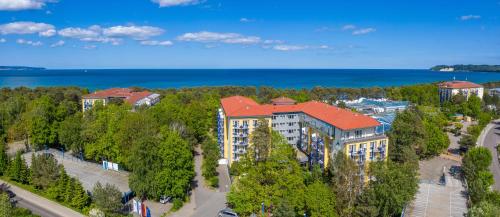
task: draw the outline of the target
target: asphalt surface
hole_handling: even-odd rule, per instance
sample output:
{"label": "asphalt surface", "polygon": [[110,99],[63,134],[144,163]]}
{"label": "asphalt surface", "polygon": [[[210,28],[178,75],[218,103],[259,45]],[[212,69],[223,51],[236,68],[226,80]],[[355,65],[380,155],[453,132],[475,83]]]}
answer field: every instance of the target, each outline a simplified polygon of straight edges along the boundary
{"label": "asphalt surface", "polygon": [[479,146],[484,146],[486,147],[491,151],[493,158],[492,164],[490,165],[490,169],[494,176],[495,182],[495,183],[492,187],[497,190],[500,191],[500,165],[498,157],[498,154],[495,148],[496,145],[500,144],[500,120],[497,120],[492,123],[489,124],[478,139]]}
{"label": "asphalt surface", "polygon": [[65,217],[56,214],[49,210],[29,201],[27,201],[17,196],[14,199],[17,201],[16,204],[17,207],[20,207],[25,208],[30,210],[33,214],[38,215],[42,217]]}
{"label": "asphalt surface", "polygon": [[226,195],[230,187],[230,182],[227,165],[219,165],[218,171],[219,173],[219,189],[212,189],[206,186],[203,176],[201,175],[202,157],[202,151],[198,145],[195,150],[195,171],[196,175],[193,182],[193,189],[190,201],[185,204],[179,211],[171,213],[168,217],[207,217],[216,216],[220,210],[226,208]]}
{"label": "asphalt surface", "polygon": [[20,207],[26,208],[30,210],[35,214],[39,215],[43,217],[83,217],[85,216],[69,208],[50,200],[45,198],[13,185],[11,185],[0,179],[0,184],[5,183],[9,186],[9,190],[16,194],[15,199],[18,201],[16,205]]}

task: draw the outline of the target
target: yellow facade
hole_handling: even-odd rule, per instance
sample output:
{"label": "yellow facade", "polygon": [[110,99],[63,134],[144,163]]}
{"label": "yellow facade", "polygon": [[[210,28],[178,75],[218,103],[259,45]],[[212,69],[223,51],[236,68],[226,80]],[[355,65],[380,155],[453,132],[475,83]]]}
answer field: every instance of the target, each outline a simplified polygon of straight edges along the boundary
{"label": "yellow facade", "polygon": [[[345,142],[344,149],[344,153],[350,157],[351,153],[351,148],[352,146],[354,152],[358,152],[360,150],[364,147],[365,147],[365,165],[367,165],[366,163],[373,161],[377,161],[381,156],[381,154],[378,148],[382,146],[384,146],[385,151],[385,155],[384,160],[387,160],[388,138],[383,138],[385,139],[368,140],[360,142],[346,143]],[[372,143],[375,145],[373,151],[374,151],[373,155],[374,157],[372,161],[371,157],[372,150],[371,147],[370,147]],[[354,160],[358,160],[357,156]]]}
{"label": "yellow facade", "polygon": [[[241,131],[246,131],[246,137],[247,144],[246,149],[251,144],[250,139],[250,134],[254,131],[255,127],[254,122],[258,122],[262,117],[257,117],[235,118],[230,118],[224,117],[224,136],[225,134],[224,141],[224,158],[228,159],[230,164],[235,161],[234,156],[235,151],[233,146],[234,142],[234,138],[241,134]],[[236,128],[238,132],[234,135],[234,127],[235,121],[239,124]],[[263,118],[268,122],[269,127],[271,127],[271,119],[268,117]],[[243,126],[246,122],[247,127],[239,129],[239,126]]]}
{"label": "yellow facade", "polygon": [[[98,99],[88,98],[89,99],[82,98],[81,101],[82,106],[82,110],[83,112],[90,109],[92,107],[99,102],[104,106],[106,105],[106,100],[102,99]],[[91,105],[90,106],[90,107],[87,106]]]}

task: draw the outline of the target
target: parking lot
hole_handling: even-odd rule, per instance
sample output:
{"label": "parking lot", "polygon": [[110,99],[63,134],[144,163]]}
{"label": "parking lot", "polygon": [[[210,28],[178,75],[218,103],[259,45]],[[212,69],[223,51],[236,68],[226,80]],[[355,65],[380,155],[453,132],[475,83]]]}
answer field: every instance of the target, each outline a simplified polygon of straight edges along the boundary
{"label": "parking lot", "polygon": [[[405,216],[418,217],[446,216],[457,217],[463,217],[467,211],[467,205],[466,207],[467,198],[466,191],[459,174],[453,175],[449,173],[449,168],[452,166],[459,166],[460,163],[450,160],[437,157],[426,161],[420,161],[420,179],[419,188],[415,200],[411,202],[407,208]],[[442,183],[441,177],[443,173],[443,166],[445,171],[445,184]]]}
{"label": "parking lot", "polygon": [[[60,151],[54,149],[50,149],[46,151],[41,151],[35,152],[35,154],[52,153],[58,162],[63,165],[66,171],[69,175],[78,179],[82,184],[85,189],[91,191],[96,182],[100,182],[103,184],[108,183],[114,185],[122,192],[128,192],[130,189],[128,185],[128,179],[129,173],[122,171],[118,171],[104,170],[100,164],[93,163],[80,160],[68,154],[65,154],[64,157]],[[31,157],[33,152],[29,152],[22,154],[29,166],[31,163]]]}

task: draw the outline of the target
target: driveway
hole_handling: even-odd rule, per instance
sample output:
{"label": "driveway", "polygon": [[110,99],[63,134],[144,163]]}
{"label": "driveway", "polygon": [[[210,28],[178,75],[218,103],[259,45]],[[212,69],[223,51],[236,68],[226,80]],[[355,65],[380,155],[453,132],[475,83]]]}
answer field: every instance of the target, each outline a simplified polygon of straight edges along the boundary
{"label": "driveway", "polygon": [[199,146],[195,148],[195,171],[196,175],[193,184],[193,189],[190,201],[185,204],[180,210],[169,215],[171,217],[206,217],[217,216],[218,211],[226,207],[226,196],[228,190],[229,192],[230,183],[227,165],[219,165],[218,171],[219,173],[219,189],[212,189],[206,186],[201,172],[202,158],[202,151]]}
{"label": "driveway", "polygon": [[500,143],[500,120],[496,120],[491,123],[487,125],[487,126],[482,132],[478,140],[478,146],[484,146],[488,148],[492,152],[493,160],[491,166],[490,164],[490,169],[494,176],[495,183],[492,187],[495,189],[500,191],[500,164],[498,158],[498,154],[495,148],[496,145]]}

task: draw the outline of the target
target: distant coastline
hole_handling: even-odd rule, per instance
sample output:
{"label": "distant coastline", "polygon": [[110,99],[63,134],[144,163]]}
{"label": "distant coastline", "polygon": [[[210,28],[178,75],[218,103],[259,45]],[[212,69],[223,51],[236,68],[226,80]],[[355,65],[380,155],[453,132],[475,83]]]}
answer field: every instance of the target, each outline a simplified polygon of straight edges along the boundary
{"label": "distant coastline", "polygon": [[35,67],[19,66],[0,66],[0,71],[4,70],[5,71],[9,70],[10,71],[33,71],[44,70],[47,68],[39,67]]}
{"label": "distant coastline", "polygon": [[435,71],[448,72],[460,71],[477,72],[495,72],[499,73],[500,71],[500,65],[474,65],[470,64],[468,65],[438,65],[431,68],[431,70]]}

